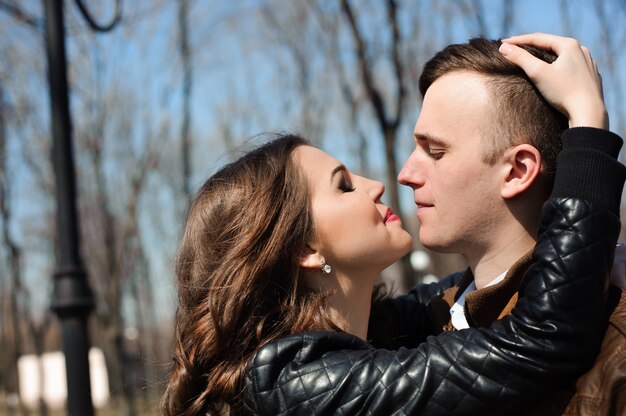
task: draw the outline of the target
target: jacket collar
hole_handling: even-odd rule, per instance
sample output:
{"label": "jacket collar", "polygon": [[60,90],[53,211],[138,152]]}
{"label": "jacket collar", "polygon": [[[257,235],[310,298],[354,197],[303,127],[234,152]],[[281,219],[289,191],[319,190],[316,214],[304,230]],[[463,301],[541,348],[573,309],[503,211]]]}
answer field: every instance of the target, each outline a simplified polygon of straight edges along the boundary
{"label": "jacket collar", "polygon": [[[470,293],[465,296],[465,315],[471,327],[487,327],[494,321],[509,313],[517,301],[517,293],[521,286],[524,277],[527,270],[531,264],[531,259],[533,250],[531,249],[519,259],[507,272],[504,279],[499,283],[476,290]],[[449,289],[444,292],[443,297],[450,307],[461,295],[467,287],[474,279],[473,272],[468,268],[457,286]]]}

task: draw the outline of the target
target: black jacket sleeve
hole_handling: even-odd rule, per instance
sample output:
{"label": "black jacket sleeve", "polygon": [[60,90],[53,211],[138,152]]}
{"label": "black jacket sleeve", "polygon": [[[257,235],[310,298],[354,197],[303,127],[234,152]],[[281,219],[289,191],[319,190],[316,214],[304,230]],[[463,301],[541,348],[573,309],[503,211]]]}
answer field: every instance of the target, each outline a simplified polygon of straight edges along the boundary
{"label": "black jacket sleeve", "polygon": [[[511,316],[495,322],[487,329],[472,329],[449,332],[430,337],[416,348],[392,351],[374,348],[366,342],[348,334],[338,333],[309,333],[292,335],[270,343],[257,352],[247,367],[244,394],[244,409],[252,413],[274,415],[301,414],[381,415],[404,414],[448,415],[453,414],[501,414],[506,407],[556,389],[565,381],[589,368],[600,346],[604,305],[603,288],[610,267],[620,225],[616,209],[621,192],[607,197],[609,182],[603,182],[589,198],[581,193],[577,198],[568,198],[566,186],[558,189],[544,206],[540,232],[533,257],[533,266],[527,271],[528,283],[525,297],[520,299]],[[625,170],[620,164],[611,162],[602,151],[596,153],[590,163],[598,168],[598,177],[618,176],[616,188],[623,186]]]}
{"label": "black jacket sleeve", "polygon": [[416,285],[405,295],[380,300],[373,303],[370,316],[368,330],[368,340],[375,348],[396,349],[402,346],[408,348],[415,347],[425,340],[427,336],[435,334],[428,306],[431,299],[458,283],[464,272],[458,272],[433,283]]}

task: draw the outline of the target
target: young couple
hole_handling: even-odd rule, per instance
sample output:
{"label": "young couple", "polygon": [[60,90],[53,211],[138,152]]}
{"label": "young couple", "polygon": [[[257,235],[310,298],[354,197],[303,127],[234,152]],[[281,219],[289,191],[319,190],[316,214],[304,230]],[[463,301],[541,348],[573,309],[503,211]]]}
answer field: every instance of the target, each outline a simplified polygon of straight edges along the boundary
{"label": "young couple", "polygon": [[[163,402],[166,415],[257,414],[502,414],[528,406],[554,392],[588,376],[618,306],[606,290],[619,228],[619,205],[626,169],[616,159],[622,140],[609,132],[600,78],[587,49],[573,40],[540,33],[511,38],[504,43],[482,40],[448,47],[428,62],[419,84],[425,100],[414,133],[416,147],[399,174],[399,181],[413,188],[422,244],[436,251],[463,253],[470,267],[461,280],[459,273],[435,284],[417,286],[408,296],[371,303],[377,274],[411,250],[412,239],[393,212],[381,202],[384,185],[351,172],[337,160],[297,136],[285,135],[256,149],[212,175],[199,190],[189,214],[176,265],[179,299],[176,324],[174,366]],[[586,396],[593,383],[580,383],[564,402],[571,411],[579,403],[606,406],[606,398]]]}

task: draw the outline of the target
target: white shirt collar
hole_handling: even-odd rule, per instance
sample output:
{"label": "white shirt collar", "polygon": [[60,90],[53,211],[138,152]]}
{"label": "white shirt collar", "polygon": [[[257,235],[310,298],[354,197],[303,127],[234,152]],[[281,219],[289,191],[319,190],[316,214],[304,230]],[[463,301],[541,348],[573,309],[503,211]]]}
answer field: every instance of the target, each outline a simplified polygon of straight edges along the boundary
{"label": "white shirt collar", "polygon": [[[458,299],[453,305],[450,310],[451,318],[451,322],[455,329],[459,330],[469,328],[469,325],[466,319],[464,312],[465,300],[464,301],[465,296],[475,290],[476,290],[476,286],[473,280],[467,287]],[[502,281],[506,276],[507,270],[495,278],[486,285],[486,287],[494,285]]]}

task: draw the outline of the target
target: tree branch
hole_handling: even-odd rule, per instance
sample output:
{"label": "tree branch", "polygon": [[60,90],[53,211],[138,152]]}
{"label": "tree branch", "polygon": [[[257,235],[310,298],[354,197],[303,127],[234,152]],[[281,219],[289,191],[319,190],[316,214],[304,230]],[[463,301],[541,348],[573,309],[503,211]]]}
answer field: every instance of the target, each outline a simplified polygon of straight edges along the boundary
{"label": "tree branch", "polygon": [[402,118],[404,100],[406,96],[406,88],[404,82],[404,71],[402,61],[400,55],[400,42],[401,44],[397,15],[397,9],[398,11],[396,0],[388,0],[388,17],[392,32],[392,58],[395,71],[397,87],[396,98],[396,114],[394,119],[392,122],[394,130],[399,126]]}
{"label": "tree branch", "polygon": [[41,19],[31,16],[23,10],[17,5],[3,0],[0,0],[0,9],[15,19],[39,31],[42,27],[42,23]]}
{"label": "tree branch", "polygon": [[359,67],[362,77],[363,83],[372,103],[377,118],[384,132],[388,123],[383,101],[382,96],[376,87],[374,86],[370,70],[370,63],[366,55],[364,42],[356,22],[352,8],[347,0],[341,0],[341,5],[345,16],[349,23],[353,39],[355,43]]}

